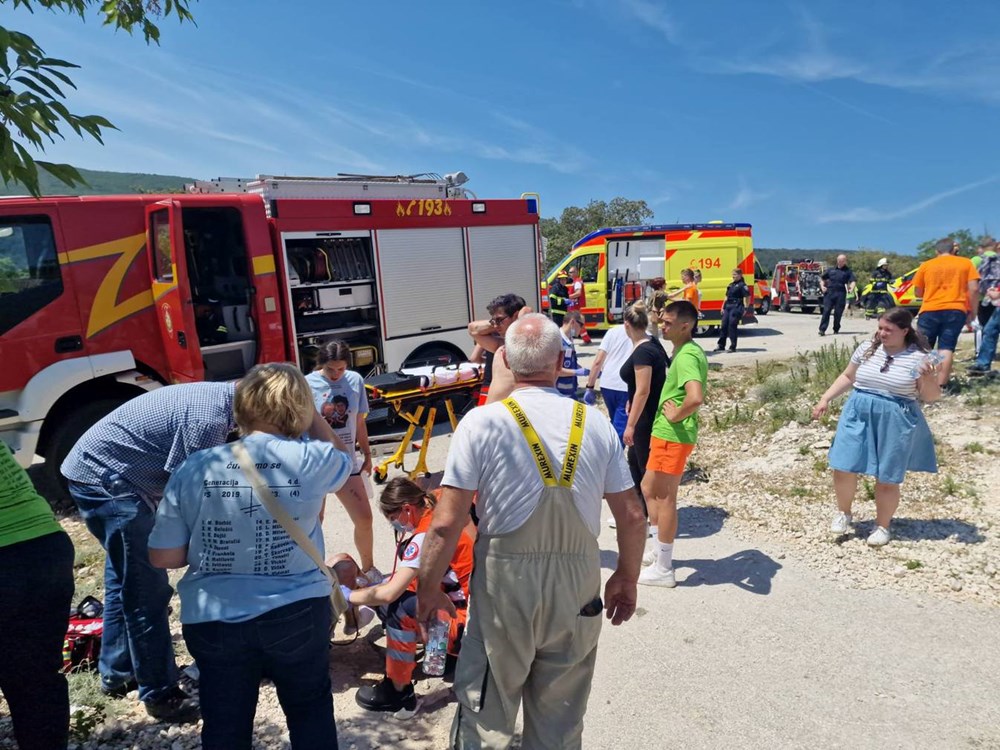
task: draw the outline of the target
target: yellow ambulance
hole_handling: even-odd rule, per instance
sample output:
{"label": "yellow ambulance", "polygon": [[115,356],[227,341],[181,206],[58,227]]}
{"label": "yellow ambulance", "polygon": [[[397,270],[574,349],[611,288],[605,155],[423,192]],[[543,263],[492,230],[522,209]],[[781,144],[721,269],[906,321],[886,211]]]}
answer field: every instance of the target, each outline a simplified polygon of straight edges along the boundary
{"label": "yellow ambulance", "polygon": [[[668,293],[682,288],[680,273],[685,267],[702,273],[700,311],[703,317],[702,327],[717,328],[721,321],[721,312],[727,286],[732,280],[732,270],[741,269],[751,293],[755,294],[755,266],[751,224],[714,222],[700,224],[658,225],[604,228],[594,231],[576,242],[569,253],[551,268],[542,285],[543,308],[547,307],[546,289],[558,273],[573,268],[577,272],[574,280],[582,281],[584,300],[581,310],[589,330],[604,330],[620,322],[625,307],[644,296],[646,282],[659,277],[665,279]],[[755,322],[755,298],[742,322]]]}

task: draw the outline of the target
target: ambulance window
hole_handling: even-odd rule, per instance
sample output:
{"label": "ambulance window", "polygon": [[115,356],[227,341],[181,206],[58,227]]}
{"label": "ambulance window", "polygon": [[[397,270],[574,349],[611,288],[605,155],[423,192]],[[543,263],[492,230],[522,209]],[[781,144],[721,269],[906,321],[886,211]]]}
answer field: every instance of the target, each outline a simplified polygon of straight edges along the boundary
{"label": "ambulance window", "polygon": [[153,213],[150,217],[150,225],[154,246],[153,258],[155,278],[159,281],[164,282],[173,280],[172,256],[169,217],[168,211],[164,209]]}
{"label": "ambulance window", "polygon": [[34,217],[0,218],[0,334],[5,333],[59,297],[64,290],[51,223],[47,215]]}
{"label": "ambulance window", "polygon": [[582,256],[578,258],[578,268],[580,277],[584,283],[592,283],[597,282],[598,278],[599,263],[600,253],[595,253]]}

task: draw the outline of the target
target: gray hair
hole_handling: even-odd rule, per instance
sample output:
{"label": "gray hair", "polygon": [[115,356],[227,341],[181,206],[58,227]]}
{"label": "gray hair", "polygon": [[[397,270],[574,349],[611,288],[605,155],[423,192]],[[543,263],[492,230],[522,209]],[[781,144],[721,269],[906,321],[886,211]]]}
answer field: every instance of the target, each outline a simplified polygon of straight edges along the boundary
{"label": "gray hair", "polygon": [[532,313],[523,316],[511,325],[504,338],[504,346],[509,367],[516,379],[529,377],[553,371],[556,360],[562,349],[561,335],[558,327],[547,316],[537,313]]}

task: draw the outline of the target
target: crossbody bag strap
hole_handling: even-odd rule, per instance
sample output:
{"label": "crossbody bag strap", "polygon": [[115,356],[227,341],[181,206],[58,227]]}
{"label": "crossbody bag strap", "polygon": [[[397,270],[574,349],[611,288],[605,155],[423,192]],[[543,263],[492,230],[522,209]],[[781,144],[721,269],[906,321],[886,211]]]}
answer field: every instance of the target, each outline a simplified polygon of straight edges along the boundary
{"label": "crossbody bag strap", "polygon": [[331,586],[330,596],[333,608],[333,619],[335,623],[349,607],[338,582],[324,561],[315,545],[282,505],[278,502],[270,488],[256,469],[254,461],[242,442],[234,442],[232,446],[233,453],[254,489],[260,502],[268,512],[284,529],[302,551],[306,553],[330,582]]}
{"label": "crossbody bag strap", "polygon": [[537,466],[543,482],[546,487],[553,487],[558,486],[558,480],[543,446],[536,432],[522,409],[512,397],[509,397],[502,402],[512,415],[527,443]]}

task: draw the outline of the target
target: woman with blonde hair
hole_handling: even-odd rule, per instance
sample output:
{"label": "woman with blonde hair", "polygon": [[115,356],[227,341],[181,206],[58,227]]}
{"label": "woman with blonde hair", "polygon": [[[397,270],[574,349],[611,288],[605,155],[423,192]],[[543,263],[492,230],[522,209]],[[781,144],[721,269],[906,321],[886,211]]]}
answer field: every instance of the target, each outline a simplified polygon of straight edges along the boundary
{"label": "woman with blonde hair", "polygon": [[[397,718],[409,718],[417,711],[418,705],[412,682],[417,644],[423,637],[416,616],[417,576],[423,547],[440,491],[430,493],[406,477],[395,477],[387,483],[379,502],[381,512],[397,532],[397,549],[394,572],[383,584],[372,587],[344,592],[351,604],[375,607],[386,628],[387,644],[385,667],[386,677],[374,685],[361,687],[356,694],[356,702],[367,710],[393,713]],[[467,529],[461,536],[441,586],[455,606],[457,615],[450,623],[448,654],[457,655],[467,619],[467,605],[473,562],[473,539]]]}
{"label": "woman with blonde hair", "polygon": [[[292,748],[337,748],[328,663],[329,635],[331,624],[330,585],[325,575],[263,506],[237,455],[236,444],[227,444],[194,453],[170,476],[149,541],[149,561],[158,568],[188,568],[177,587],[181,602],[181,622],[185,641],[200,670],[199,692],[203,720],[202,745],[206,750],[249,750],[253,741],[253,723],[261,678],[272,679],[287,721]],[[240,443],[273,495],[323,555],[323,536],[320,519],[326,493],[339,489],[350,473],[353,456],[316,411],[309,385],[296,366],[283,363],[254,366],[237,387],[232,409],[242,437]]]}
{"label": "woman with blonde hair", "polygon": [[900,501],[900,488],[907,471],[937,472],[934,441],[917,401],[933,402],[940,398],[941,391],[937,378],[937,365],[933,357],[929,357],[926,339],[913,325],[913,315],[905,308],[892,308],[880,317],[877,331],[871,341],[857,346],[847,367],[822,396],[813,411],[813,418],[818,419],[826,412],[832,400],[848,391],[852,391],[841,413],[828,461],[832,471],[838,509],[831,524],[831,532],[840,535],[848,533],[852,522],[852,506],[860,474],[875,477],[876,527],[866,540],[870,546],[882,546],[890,541],[890,523]]}

